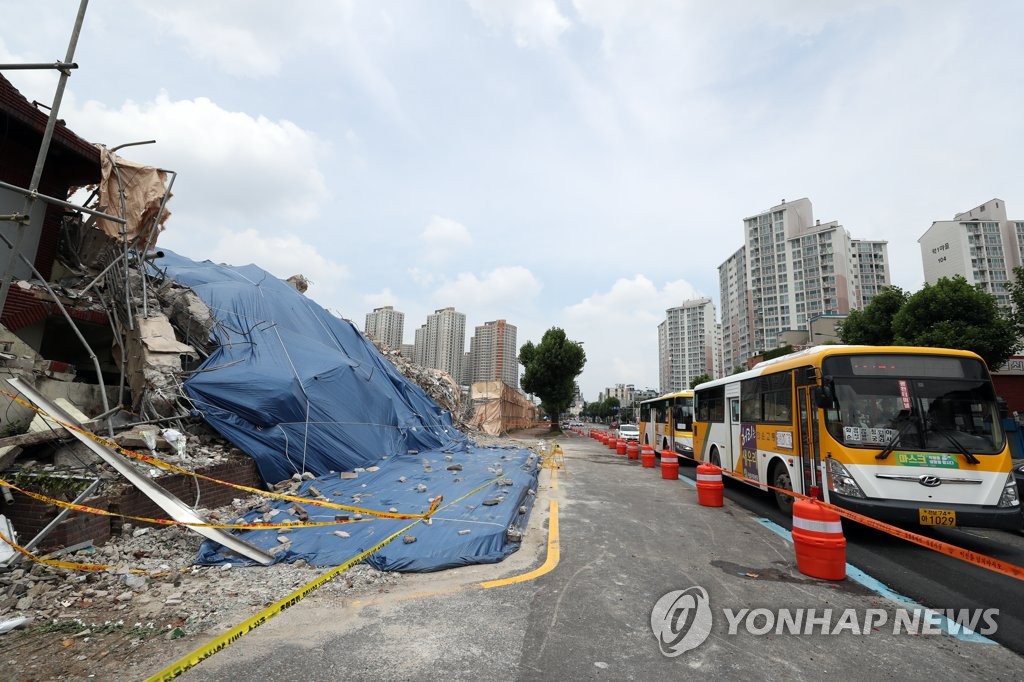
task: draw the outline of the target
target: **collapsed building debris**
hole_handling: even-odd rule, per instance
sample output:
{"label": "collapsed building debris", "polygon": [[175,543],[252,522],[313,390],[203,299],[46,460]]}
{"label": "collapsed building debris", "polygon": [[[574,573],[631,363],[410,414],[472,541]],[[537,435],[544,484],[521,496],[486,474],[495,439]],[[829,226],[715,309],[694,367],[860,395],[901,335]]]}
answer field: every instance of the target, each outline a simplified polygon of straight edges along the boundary
{"label": "collapsed building debris", "polygon": [[[239,268],[195,263],[170,252],[152,251],[167,218],[174,172],[127,162],[105,146],[91,146],[67,131],[57,139],[75,147],[87,161],[62,189],[69,197],[77,186],[93,184],[85,220],[80,213],[62,213],[52,229],[58,246],[32,273],[52,279],[19,280],[4,316],[9,331],[7,369],[44,396],[53,394],[39,384],[45,379],[93,389],[93,397],[71,401],[99,427],[123,446],[149,452],[168,445],[164,432],[183,434],[168,459],[187,459],[188,434],[202,419],[257,462],[265,486],[298,473],[319,475],[366,466],[403,453],[465,447],[466,437],[457,429],[463,410],[459,385],[444,372],[418,367],[391,350],[375,348],[353,327],[300,295],[310,284],[302,274],[283,282],[254,266]],[[24,465],[54,454],[42,443],[69,441],[69,434],[50,423],[51,436],[20,435],[5,463],[22,457]],[[93,475],[105,466],[86,446],[73,443],[64,447],[69,456],[48,460]],[[31,125],[25,136],[29,139],[45,118],[3,81]],[[254,283],[267,307],[247,309],[235,292]],[[159,431],[116,433],[147,424],[161,427]],[[18,421],[7,420],[13,436],[23,429]],[[25,414],[25,409],[11,401],[13,412]],[[42,320],[40,331],[28,329]]]}

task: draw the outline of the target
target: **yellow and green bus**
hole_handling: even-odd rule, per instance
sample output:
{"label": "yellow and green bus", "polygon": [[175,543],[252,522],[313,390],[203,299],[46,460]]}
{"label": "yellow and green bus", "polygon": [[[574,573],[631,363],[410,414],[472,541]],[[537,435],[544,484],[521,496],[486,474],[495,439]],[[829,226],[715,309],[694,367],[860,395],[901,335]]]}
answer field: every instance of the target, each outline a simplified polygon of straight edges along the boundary
{"label": "yellow and green bus", "polygon": [[[697,459],[716,464],[765,490],[767,485],[799,492],[881,520],[926,525],[987,527],[1014,530],[1022,529],[1022,512],[1011,468],[1012,462],[989,371],[979,356],[967,351],[932,348],[828,345],[815,347],[763,362],[747,371],[696,386],[694,440]],[[791,511],[793,497],[776,492],[776,499],[782,511]]]}
{"label": "yellow and green bus", "polygon": [[639,403],[640,413],[639,427],[641,444],[651,445],[656,451],[670,450],[691,458],[693,450],[693,441],[694,393],[691,389],[667,394]]}

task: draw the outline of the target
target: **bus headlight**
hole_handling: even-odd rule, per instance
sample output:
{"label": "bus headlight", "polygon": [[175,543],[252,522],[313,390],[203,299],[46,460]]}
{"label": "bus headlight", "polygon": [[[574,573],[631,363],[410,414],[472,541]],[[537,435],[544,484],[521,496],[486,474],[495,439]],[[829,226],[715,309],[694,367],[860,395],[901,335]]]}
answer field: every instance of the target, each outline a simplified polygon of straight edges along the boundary
{"label": "bus headlight", "polygon": [[1020,505],[1017,486],[1013,473],[1011,472],[1008,477],[997,506],[1001,508],[1008,507],[1016,507]]}
{"label": "bus headlight", "polygon": [[827,465],[828,481],[830,490],[842,495],[849,497],[864,498],[864,493],[843,465],[833,458],[826,459]]}

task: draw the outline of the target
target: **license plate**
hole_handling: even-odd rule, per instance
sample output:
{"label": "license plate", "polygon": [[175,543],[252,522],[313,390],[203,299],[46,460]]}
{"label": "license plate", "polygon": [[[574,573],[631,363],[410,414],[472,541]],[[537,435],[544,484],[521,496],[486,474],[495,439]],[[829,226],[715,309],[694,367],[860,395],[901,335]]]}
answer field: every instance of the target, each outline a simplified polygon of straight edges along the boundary
{"label": "license plate", "polygon": [[919,522],[921,525],[944,526],[956,527],[956,514],[955,510],[935,509],[919,508]]}

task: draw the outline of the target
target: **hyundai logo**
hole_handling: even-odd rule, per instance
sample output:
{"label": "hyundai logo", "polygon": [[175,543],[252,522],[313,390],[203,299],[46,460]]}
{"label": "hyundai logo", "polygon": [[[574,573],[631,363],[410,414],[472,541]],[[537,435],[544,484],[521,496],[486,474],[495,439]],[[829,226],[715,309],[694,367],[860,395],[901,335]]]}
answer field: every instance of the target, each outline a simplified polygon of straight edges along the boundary
{"label": "hyundai logo", "polygon": [[918,480],[921,485],[928,487],[936,487],[941,485],[942,481],[939,477],[932,475],[921,475]]}

